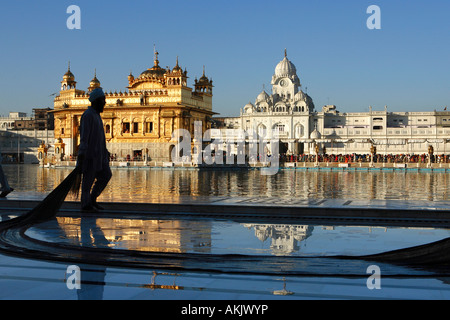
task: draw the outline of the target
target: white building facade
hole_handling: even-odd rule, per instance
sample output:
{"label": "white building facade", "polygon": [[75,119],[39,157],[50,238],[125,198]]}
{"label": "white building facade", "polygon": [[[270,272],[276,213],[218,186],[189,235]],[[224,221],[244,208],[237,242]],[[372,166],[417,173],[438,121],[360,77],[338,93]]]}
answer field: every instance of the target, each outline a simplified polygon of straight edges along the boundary
{"label": "white building facade", "polygon": [[221,119],[222,124],[221,128],[231,128],[259,132],[264,129],[270,135],[275,131],[280,139],[280,153],[289,154],[315,154],[318,149],[320,153],[335,154],[370,154],[372,146],[375,146],[378,154],[428,154],[429,146],[433,147],[434,154],[449,154],[450,146],[445,145],[450,141],[450,112],[445,111],[421,112],[389,112],[386,107],[381,111],[375,111],[370,107],[369,112],[351,113],[340,113],[334,105],[324,106],[321,111],[316,110],[312,98],[303,91],[295,65],[288,59],[285,51],[285,57],[276,67],[271,83],[272,87],[272,94],[262,91],[257,97],[254,103],[249,102],[241,110],[239,117]]}
{"label": "white building facade", "polygon": [[25,123],[29,124],[36,120],[34,116],[29,118],[25,112],[10,112],[8,117],[0,117],[0,146],[1,162],[6,163],[23,163],[27,164],[38,163],[38,148],[44,143],[48,148],[48,152],[53,155],[54,151],[53,144],[54,138],[54,130],[50,130],[47,128],[40,130],[34,126],[30,128],[23,125]]}

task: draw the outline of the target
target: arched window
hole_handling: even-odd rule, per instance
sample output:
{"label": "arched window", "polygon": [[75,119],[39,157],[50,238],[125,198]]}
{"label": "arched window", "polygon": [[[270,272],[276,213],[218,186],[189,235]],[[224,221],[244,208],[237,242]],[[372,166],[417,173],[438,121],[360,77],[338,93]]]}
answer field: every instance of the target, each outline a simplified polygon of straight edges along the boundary
{"label": "arched window", "polygon": [[266,126],[263,124],[259,124],[257,128],[258,131],[257,132],[260,137],[265,137],[267,133],[266,132]]}
{"label": "arched window", "polygon": [[304,133],[304,128],[302,124],[296,124],[294,131],[294,135],[295,139],[299,139],[299,138],[303,137]]}
{"label": "arched window", "polygon": [[279,133],[284,133],[286,129],[286,126],[283,124],[277,124],[274,126],[274,130]]}

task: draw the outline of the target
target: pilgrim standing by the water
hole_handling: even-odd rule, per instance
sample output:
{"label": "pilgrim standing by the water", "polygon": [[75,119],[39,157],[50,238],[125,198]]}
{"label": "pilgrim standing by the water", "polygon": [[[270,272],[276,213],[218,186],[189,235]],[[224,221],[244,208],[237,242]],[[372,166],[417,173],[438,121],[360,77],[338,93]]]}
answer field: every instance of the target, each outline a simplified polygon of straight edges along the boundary
{"label": "pilgrim standing by the water", "polygon": [[106,102],[104,93],[101,88],[97,88],[91,92],[89,99],[91,104],[81,117],[80,128],[80,144],[78,154],[77,166],[81,168],[82,175],[81,194],[81,205],[82,211],[89,212],[95,212],[102,209],[97,203],[97,199],[107,185],[112,175],[109,165],[109,153],[106,148],[106,143],[102,120],[100,115],[103,111]]}

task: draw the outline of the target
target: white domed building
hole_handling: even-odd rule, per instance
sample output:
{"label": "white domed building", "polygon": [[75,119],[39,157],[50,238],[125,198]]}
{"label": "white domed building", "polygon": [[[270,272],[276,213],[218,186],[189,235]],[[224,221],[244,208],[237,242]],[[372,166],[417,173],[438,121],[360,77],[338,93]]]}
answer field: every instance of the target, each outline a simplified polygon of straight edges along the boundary
{"label": "white domed building", "polygon": [[404,112],[389,112],[386,105],[379,111],[375,111],[370,107],[368,112],[340,113],[334,105],[323,106],[321,111],[316,110],[312,98],[303,90],[295,65],[289,60],[285,51],[284,57],[276,66],[271,81],[271,95],[264,90],[256,96],[254,103],[249,102],[241,110],[239,117],[221,118],[222,127],[238,129],[260,133],[265,129],[266,137],[271,138],[272,133],[276,132],[280,140],[279,152],[287,154],[316,154],[316,144],[321,155],[325,147],[327,154],[370,154],[371,146],[376,145],[378,154],[427,154],[430,146],[434,149],[435,154],[449,154],[450,130],[450,112],[445,109],[440,111]]}
{"label": "white domed building", "polygon": [[311,98],[302,89],[295,65],[289,60],[285,50],[285,56],[277,65],[271,82],[272,88],[270,96],[264,89],[257,97],[253,105],[250,101],[241,111],[240,127],[245,130],[254,130],[260,133],[263,128],[270,135],[274,129],[281,139],[280,152],[285,153],[304,153],[304,143],[309,141],[310,123],[310,116],[314,109],[314,104]]}

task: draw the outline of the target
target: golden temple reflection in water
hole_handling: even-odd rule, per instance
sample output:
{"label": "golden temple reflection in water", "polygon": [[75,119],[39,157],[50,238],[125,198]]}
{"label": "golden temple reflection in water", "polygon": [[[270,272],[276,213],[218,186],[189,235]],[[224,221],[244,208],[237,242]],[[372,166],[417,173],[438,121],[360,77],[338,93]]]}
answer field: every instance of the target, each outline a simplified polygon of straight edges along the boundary
{"label": "golden temple reflection in water", "polygon": [[[105,238],[107,242],[106,246],[131,250],[154,252],[179,253],[193,252],[200,253],[209,253],[211,249],[211,223],[206,221],[172,220],[163,220],[129,219],[123,218],[119,219],[103,218],[83,218],[57,217],[56,219],[59,227],[65,238],[69,240],[72,244],[79,244],[83,246],[97,247],[96,237],[100,236]],[[89,227],[83,230],[83,219],[88,219]]]}
{"label": "golden temple reflection in water", "polygon": [[273,176],[262,176],[258,170],[235,172],[231,171],[165,170],[120,170],[113,171],[113,179],[101,197],[101,201],[151,202],[168,201],[172,203],[183,202],[183,196],[197,197],[218,196],[275,197],[290,197],[298,199],[337,199],[366,200],[371,199],[428,200],[448,200],[448,176],[444,173],[410,173],[406,174],[390,172],[327,172],[285,171]]}
{"label": "golden temple reflection in water", "polygon": [[432,228],[369,226],[358,225],[348,226],[305,225],[270,223],[241,223],[230,221],[216,221],[205,219],[193,220],[151,219],[142,218],[101,218],[85,217],[81,218],[57,217],[53,222],[33,228],[34,237],[40,234],[47,238],[49,230],[56,230],[59,241],[76,246],[161,253],[173,253],[228,254],[232,253],[283,256],[305,256],[328,252],[344,251],[348,252],[369,250],[375,252],[382,250],[377,243],[379,241],[393,250],[401,248],[408,244],[417,245],[448,237],[449,230]]}
{"label": "golden temple reflection in water", "polygon": [[[448,173],[444,172],[359,171],[325,171],[283,170],[272,176],[263,176],[259,170],[204,170],[138,169],[113,169],[112,179],[98,200],[105,202],[118,202],[155,203],[160,202],[181,203],[187,199],[194,200],[206,197],[267,197],[302,200],[317,199],[376,200],[399,200],[444,201],[449,199],[449,188]],[[19,193],[43,195],[51,192],[71,172],[70,168],[49,169],[31,165],[5,165],[4,170],[12,187]],[[69,196],[67,200],[77,200]]]}
{"label": "golden temple reflection in water", "polygon": [[[177,290],[184,290],[184,288],[185,287],[176,285],[175,281],[179,274],[175,273],[158,272],[154,271],[153,270],[153,275],[151,279],[151,283],[142,286],[143,288],[152,289],[152,290],[157,289]],[[160,285],[156,284],[156,277],[159,275],[165,275],[174,276],[173,284],[171,285]]]}
{"label": "golden temple reflection in water", "polygon": [[[449,200],[449,189],[448,172],[382,171],[327,171],[283,170],[272,176],[263,176],[259,170],[227,170],[129,169],[112,169],[113,177],[98,200],[105,202],[118,202],[155,203],[160,202],[181,203],[187,199],[194,200],[207,197],[267,197],[302,200],[317,199],[372,200],[398,200],[443,201]],[[48,169],[33,165],[4,165],[4,170],[10,184],[15,190],[15,194],[46,195],[55,189],[73,169],[67,168]],[[68,196],[67,200],[77,200]]]}

